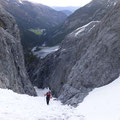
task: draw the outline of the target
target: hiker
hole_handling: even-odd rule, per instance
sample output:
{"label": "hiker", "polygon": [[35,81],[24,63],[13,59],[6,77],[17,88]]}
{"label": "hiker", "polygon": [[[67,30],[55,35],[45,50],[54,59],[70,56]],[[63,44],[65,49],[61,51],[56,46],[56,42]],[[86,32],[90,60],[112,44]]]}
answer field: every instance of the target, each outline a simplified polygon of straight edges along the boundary
{"label": "hiker", "polygon": [[43,96],[46,96],[46,100],[48,106],[49,104],[49,102],[52,97],[50,90],[49,92],[48,92]]}

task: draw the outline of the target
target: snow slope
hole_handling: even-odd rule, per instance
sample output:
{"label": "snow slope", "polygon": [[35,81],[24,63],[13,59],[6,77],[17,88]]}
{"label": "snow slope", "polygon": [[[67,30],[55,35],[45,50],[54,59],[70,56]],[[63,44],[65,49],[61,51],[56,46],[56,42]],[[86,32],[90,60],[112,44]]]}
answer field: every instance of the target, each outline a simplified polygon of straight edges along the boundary
{"label": "snow slope", "polygon": [[98,88],[91,92],[85,99],[82,104],[79,105],[74,112],[76,114],[83,114],[85,116],[85,120],[120,120],[120,92],[119,94],[120,88],[120,78],[118,78],[118,79],[110,84],[100,88]]}
{"label": "snow slope", "polygon": [[47,106],[46,104],[45,97],[43,96],[36,97],[32,97],[27,95],[22,95],[15,93],[10,90],[8,90],[0,89],[0,120],[63,120],[63,118],[67,119],[67,117],[66,113],[68,113],[68,111],[71,111],[70,107],[66,106],[63,106],[59,101],[51,100],[50,105],[51,106]]}
{"label": "snow slope", "polygon": [[37,89],[37,93],[40,95],[37,97],[33,97],[26,95],[22,95],[12,92],[14,91],[4,89],[0,89],[0,120],[120,120],[120,92],[119,94],[120,88],[120,78],[117,79],[117,80],[110,84],[100,88],[98,88],[94,90],[87,96],[83,102],[84,103],[79,104],[77,108],[74,108],[70,106],[64,105],[61,104],[60,101],[53,99],[50,101],[50,105],[48,106],[47,107],[45,99],[44,95],[48,90],[49,89],[41,90]]}

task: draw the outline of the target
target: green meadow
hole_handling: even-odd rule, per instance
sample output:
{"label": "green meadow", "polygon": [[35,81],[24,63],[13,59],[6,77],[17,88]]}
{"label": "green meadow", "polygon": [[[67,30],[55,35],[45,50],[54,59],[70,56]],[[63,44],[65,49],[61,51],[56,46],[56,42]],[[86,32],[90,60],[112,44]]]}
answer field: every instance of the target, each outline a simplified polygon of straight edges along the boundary
{"label": "green meadow", "polygon": [[36,34],[37,35],[41,36],[43,32],[39,29],[30,29],[28,30]]}

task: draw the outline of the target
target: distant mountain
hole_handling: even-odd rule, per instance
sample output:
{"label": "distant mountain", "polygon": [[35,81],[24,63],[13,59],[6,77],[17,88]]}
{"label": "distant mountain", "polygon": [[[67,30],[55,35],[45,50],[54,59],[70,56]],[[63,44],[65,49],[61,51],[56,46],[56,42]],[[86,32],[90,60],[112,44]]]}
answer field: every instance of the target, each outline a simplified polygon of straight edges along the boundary
{"label": "distant mountain", "polygon": [[72,12],[73,12],[79,8],[81,7],[79,6],[75,7],[71,6],[65,7],[59,7],[53,6],[52,8],[58,11],[67,10],[68,10]]}
{"label": "distant mountain", "polygon": [[67,10],[62,10],[61,12],[65,13],[68,17],[69,16],[73,13],[71,11]]}
{"label": "distant mountain", "polygon": [[[37,4],[31,3],[27,1],[21,0],[0,0],[0,4],[9,12],[14,16],[18,24],[21,31],[22,43],[24,46],[24,48],[30,48],[36,45],[44,43],[44,39],[42,35],[43,32],[45,35],[45,31],[49,31],[52,28],[60,24],[65,20],[67,16],[62,12],[56,11],[53,9],[47,6],[45,6],[41,4]],[[38,34],[39,31],[39,36]]]}
{"label": "distant mountain", "polygon": [[104,16],[111,8],[112,7],[116,4],[117,1],[120,1],[118,0],[93,0],[93,1],[83,7],[82,7],[77,10],[65,20],[66,21],[53,32],[51,37],[49,37],[51,42],[52,39],[54,45],[55,42],[53,41],[57,41],[57,43],[61,42],[65,37],[68,34],[74,30],[84,25],[89,23],[91,21],[97,21],[102,20],[100,19],[104,17]]}

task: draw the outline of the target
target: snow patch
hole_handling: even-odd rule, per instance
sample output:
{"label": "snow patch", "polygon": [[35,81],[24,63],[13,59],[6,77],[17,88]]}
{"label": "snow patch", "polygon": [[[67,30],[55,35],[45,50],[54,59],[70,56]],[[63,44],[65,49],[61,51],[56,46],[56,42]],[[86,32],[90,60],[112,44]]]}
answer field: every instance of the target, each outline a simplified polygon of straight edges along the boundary
{"label": "snow patch", "polygon": [[52,99],[51,98],[50,104],[48,107],[46,103],[46,97],[45,99],[44,94],[41,96],[37,97],[32,97],[27,95],[23,95],[15,93],[14,92],[10,90],[0,89],[0,120],[67,120],[68,116],[69,117],[67,113],[71,113],[72,112],[72,108],[66,105],[65,106],[59,101]]}
{"label": "snow patch", "polygon": [[114,2],[114,7],[117,3],[118,2]]}
{"label": "snow patch", "polygon": [[85,120],[120,120],[120,93],[119,95],[120,87],[120,76],[118,79],[110,84],[100,88],[95,89],[84,99],[83,103],[79,104],[79,105],[74,112],[75,116],[80,115],[78,114],[83,114],[85,116]]}
{"label": "snow patch", "polygon": [[54,98],[50,101],[50,105],[48,107],[46,104],[46,99],[44,96],[44,94],[50,89],[46,89],[42,90],[35,87],[39,96],[35,97],[30,96],[25,94],[23,95],[15,93],[13,91],[5,89],[0,89],[0,120],[120,120],[120,92],[119,94],[120,88],[120,76],[119,78],[110,84],[103,87],[98,88],[93,90],[84,100],[83,103],[80,103],[77,108],[73,108],[73,107],[67,105],[63,105],[60,101],[54,99]]}
{"label": "snow patch", "polygon": [[82,32],[85,31],[85,26],[82,27],[77,29],[78,32],[74,35],[76,36]]}
{"label": "snow patch", "polygon": [[18,0],[19,3],[22,4],[23,4],[22,0]]}
{"label": "snow patch", "polygon": [[42,96],[49,91],[51,90],[49,88],[41,89],[37,88],[39,87],[34,87],[36,91],[38,96]]}
{"label": "snow patch", "polygon": [[[75,37],[76,37],[80,34],[85,34],[83,33],[89,32],[96,26],[95,23],[99,23],[101,21],[93,21],[89,23],[81,27],[80,27],[77,29],[72,33],[71,34],[75,33]],[[90,27],[91,27],[91,28],[90,29]]]}
{"label": "snow patch", "polygon": [[88,31],[90,32],[96,25],[92,25],[94,26]]}

